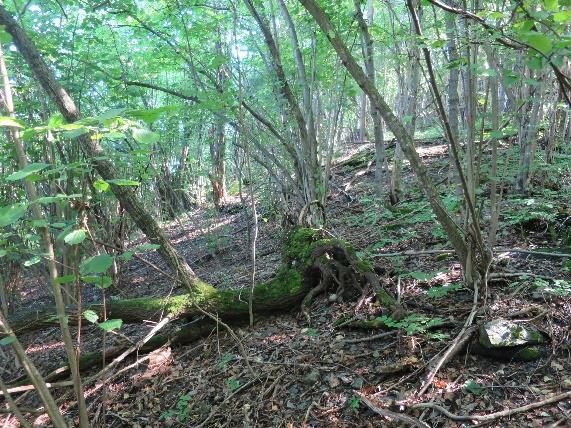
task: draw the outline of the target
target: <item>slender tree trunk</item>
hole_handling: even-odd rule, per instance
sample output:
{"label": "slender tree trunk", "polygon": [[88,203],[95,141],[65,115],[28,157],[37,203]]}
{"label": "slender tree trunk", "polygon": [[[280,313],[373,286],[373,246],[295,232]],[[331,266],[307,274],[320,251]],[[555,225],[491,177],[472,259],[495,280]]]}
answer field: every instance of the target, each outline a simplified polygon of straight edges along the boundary
{"label": "slender tree trunk", "polygon": [[[321,194],[323,190],[320,185],[321,181],[321,170],[317,156],[317,144],[315,130],[309,128],[304,114],[286,77],[282,64],[280,53],[275,39],[264,16],[256,8],[252,0],[244,0],[245,4],[258,25],[262,33],[271,58],[271,65],[277,77],[280,93],[287,102],[297,126],[297,130],[301,144],[300,150],[295,150],[295,154],[292,158],[297,159],[301,169],[301,175],[302,181],[301,186],[305,205],[300,212],[308,214],[301,220],[309,225],[316,226],[324,223],[324,213],[320,204],[322,199]],[[300,66],[297,71],[302,71]]]}
{"label": "slender tree trunk", "polygon": [[214,204],[218,210],[224,204],[226,197],[226,170],[225,165],[226,139],[225,124],[223,120],[218,120],[213,130],[214,135],[212,137],[210,143],[210,151],[212,167],[211,168],[211,172],[209,176],[212,186]]}
{"label": "slender tree trunk", "polygon": [[[445,19],[447,42],[446,49],[448,56],[448,62],[450,65],[447,93],[448,91],[448,116],[451,130],[457,141],[459,134],[459,101],[458,87],[459,77],[458,52],[456,42],[456,19],[454,14],[445,13]],[[449,154],[451,160],[449,168],[449,181],[456,184],[456,193],[461,194],[460,180],[453,159],[452,151],[450,149]]]}
{"label": "slender tree trunk", "polygon": [[332,26],[327,16],[314,0],[299,0],[308,12],[312,15],[335,50],[344,65],[381,114],[387,126],[393,133],[399,142],[416,176],[420,186],[426,195],[438,220],[446,232],[463,266],[465,266],[468,255],[467,245],[462,234],[443,204],[435,186],[429,176],[426,168],[415,149],[413,138],[393,112],[384,99],[357,63],[342,39]]}
{"label": "slender tree trunk", "polygon": [[59,408],[49,390],[41,374],[27,355],[25,350],[6,321],[4,315],[0,310],[0,333],[3,337],[13,337],[12,341],[10,344],[16,355],[17,359],[32,383],[51,420],[52,424],[57,428],[68,428],[68,425],[60,412]]}
{"label": "slender tree trunk", "polygon": [[[498,78],[497,73],[493,73],[490,77],[491,107],[492,120],[491,139],[491,151],[490,192],[490,223],[488,235],[488,240],[490,247],[494,247],[496,243],[497,231],[499,220],[499,204],[497,191],[498,183],[498,135],[500,124],[499,97],[498,93],[499,89]],[[488,60],[488,64],[491,70],[497,71],[497,64],[495,58],[495,50],[490,49],[486,49]]]}
{"label": "slender tree trunk", "polygon": [[[184,258],[180,255],[167,238],[155,219],[149,212],[133,190],[127,186],[118,186],[112,183],[109,187],[137,225],[152,243],[160,245],[158,251],[170,268],[177,273],[184,285],[192,292],[200,282]],[[13,37],[13,41],[46,93],[57,106],[61,113],[68,122],[74,122],[81,119],[81,115],[74,102],[62,86],[58,83],[53,74],[32,41],[4,7],[0,5],[0,25],[4,25],[6,30]],[[85,154],[93,163],[97,171],[104,180],[113,180],[121,177],[112,163],[108,160],[99,142],[85,135],[79,138],[81,147]]]}
{"label": "slender tree trunk", "polygon": [[541,82],[541,75],[540,82],[534,91],[534,95],[530,95],[531,110],[529,116],[521,118],[519,135],[520,159],[518,175],[516,179],[516,187],[518,191],[524,194],[528,192],[531,175],[532,166],[536,145],[537,128],[541,118],[540,108],[542,107],[543,84]]}
{"label": "slender tree trunk", "polygon": [[[66,318],[65,305],[60,286],[57,282],[58,272],[55,253],[50,232],[46,225],[39,228],[47,258],[48,269],[57,310],[57,314],[70,367],[76,395],[78,402],[80,426],[85,427],[90,426],[79,370],[78,359]],[[15,118],[14,106],[12,98],[12,92],[2,49],[0,46],[0,70],[3,82],[3,98],[5,107],[9,116]],[[38,196],[35,184],[28,180],[24,180],[24,184],[31,206],[34,219],[40,222],[44,219],[40,204],[36,203]],[[20,133],[16,128],[10,131],[10,139],[15,148],[20,169],[24,169],[28,163]]]}
{"label": "slender tree trunk", "polygon": [[[361,34],[363,55],[365,59],[365,68],[369,79],[374,85],[376,80],[375,72],[374,51],[373,41],[370,36],[368,27],[373,23],[374,10],[372,0],[368,0],[368,5],[367,22],[364,17],[361,9],[359,0],[354,0],[354,5],[357,19]],[[384,176],[384,164],[386,155],[385,153],[383,129],[382,118],[377,108],[371,102],[371,111],[373,122],[375,146],[375,191],[379,199],[382,195],[382,187]]]}

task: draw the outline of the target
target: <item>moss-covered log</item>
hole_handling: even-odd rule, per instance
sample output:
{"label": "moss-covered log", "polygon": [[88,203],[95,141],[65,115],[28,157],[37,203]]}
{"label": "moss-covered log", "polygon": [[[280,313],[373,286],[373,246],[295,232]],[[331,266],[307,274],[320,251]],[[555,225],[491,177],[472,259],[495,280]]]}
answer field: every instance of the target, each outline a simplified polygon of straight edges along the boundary
{"label": "moss-covered log", "polygon": [[[317,230],[301,228],[295,230],[288,235],[284,251],[283,263],[272,280],[256,286],[254,290],[253,303],[254,313],[258,315],[273,314],[296,308],[311,289],[323,281],[329,281],[332,277],[337,284],[342,284],[346,287],[367,283],[371,285],[383,305],[390,306],[394,304],[394,298],[380,287],[368,264],[357,257],[354,250],[344,241],[325,237]],[[174,318],[193,318],[203,315],[202,309],[218,315],[222,320],[233,321],[248,318],[248,300],[243,290],[218,290],[207,283],[199,283],[195,288],[196,292],[166,297],[149,297],[111,301],[107,302],[107,318],[122,319],[126,323],[135,323],[147,320],[156,320],[163,316]],[[22,312],[11,318],[10,323],[15,331],[32,330],[55,324],[53,308],[47,308],[43,310],[31,312]],[[101,313],[102,306],[98,304],[93,304],[84,307]],[[75,308],[69,308],[70,322],[75,322]]]}

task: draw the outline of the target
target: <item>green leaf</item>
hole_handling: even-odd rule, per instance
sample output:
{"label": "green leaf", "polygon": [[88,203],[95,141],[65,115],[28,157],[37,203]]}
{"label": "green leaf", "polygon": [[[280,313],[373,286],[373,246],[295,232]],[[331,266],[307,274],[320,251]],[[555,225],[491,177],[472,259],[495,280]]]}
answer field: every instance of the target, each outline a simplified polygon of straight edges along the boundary
{"label": "green leaf", "polygon": [[7,251],[3,249],[0,249],[0,258],[4,257],[7,253]]}
{"label": "green leaf", "polygon": [[5,26],[1,26],[0,29],[0,43],[7,43],[11,42],[12,38],[11,34],[9,33],[5,30]]}
{"label": "green leaf", "polygon": [[140,182],[132,180],[126,179],[114,179],[110,180],[107,180],[107,183],[111,183],[116,185],[119,186],[139,186]]}
{"label": "green leaf", "polygon": [[129,110],[125,112],[125,115],[136,119],[142,120],[149,124],[151,124],[157,120],[162,114],[175,111],[180,110],[180,106],[170,105],[157,108],[151,109]]}
{"label": "green leaf", "polygon": [[432,273],[426,273],[417,271],[413,271],[406,274],[414,279],[421,281],[428,281],[434,278],[435,275]]}
{"label": "green leaf", "polygon": [[10,206],[2,207],[0,209],[0,227],[4,227],[8,225],[12,224],[19,220],[26,212],[27,208],[26,204],[20,203],[22,204],[15,204]]}
{"label": "green leaf", "polygon": [[48,204],[58,202],[64,199],[63,197],[59,196],[48,196],[44,197],[41,197],[36,200],[37,203],[44,204]]}
{"label": "green leaf", "polygon": [[34,174],[50,166],[49,164],[41,163],[31,163],[21,170],[11,174],[5,180],[12,181],[16,181],[27,177],[32,174]]}
{"label": "green leaf", "polygon": [[552,40],[547,36],[537,32],[531,31],[526,34],[524,39],[530,46],[546,55],[548,53],[552,50]]}
{"label": "green leaf", "polygon": [[41,228],[49,226],[49,222],[45,219],[41,219],[37,220],[32,220],[31,225],[32,223],[32,227],[39,228]]}
{"label": "green leaf", "polygon": [[236,379],[232,377],[227,380],[227,385],[230,390],[233,391],[237,390],[240,386],[240,382],[239,379]]}
{"label": "green leaf", "polygon": [[121,319],[111,319],[99,324],[98,324],[100,328],[106,331],[110,331],[115,329],[119,329],[122,325],[122,323],[123,323]]}
{"label": "green leaf", "polygon": [[125,112],[125,108],[118,108],[116,109],[111,109],[103,113],[102,114],[92,118],[91,119],[96,121],[101,122],[119,117]]}
{"label": "green leaf", "polygon": [[108,276],[101,276],[103,277],[98,277],[98,280],[94,282],[98,288],[103,289],[109,288],[113,283],[112,278]]}
{"label": "green leaf", "polygon": [[464,384],[464,388],[469,392],[475,395],[482,395],[484,391],[484,390],[478,383],[473,380],[469,380]]}
{"label": "green leaf", "polygon": [[553,14],[553,19],[558,23],[565,23],[569,21],[571,21],[571,10],[562,10],[564,11],[560,11]]}
{"label": "green leaf", "polygon": [[10,335],[0,339],[0,346],[3,346],[8,345],[16,341],[16,337],[14,335]]}
{"label": "green leaf", "polygon": [[0,116],[0,126],[7,127],[18,128],[23,129],[21,128],[25,128],[25,125],[20,121],[14,118],[4,116]]}
{"label": "green leaf", "polygon": [[64,239],[65,242],[70,245],[75,245],[79,244],[84,241],[86,237],[86,233],[85,230],[81,229],[77,229],[66,235]]}
{"label": "green leaf", "polygon": [[83,312],[83,315],[86,320],[92,323],[96,324],[99,318],[99,317],[96,312],[95,312],[92,310],[87,310]]}
{"label": "green leaf", "polygon": [[544,0],[545,9],[549,11],[557,11],[559,8],[559,4],[558,0]]}
{"label": "green leaf", "polygon": [[160,138],[159,134],[158,134],[147,129],[141,128],[134,128],[132,131],[132,135],[135,140],[141,144],[146,145],[152,145],[158,142],[159,138]]}
{"label": "green leaf", "polygon": [[58,284],[64,284],[72,282],[76,279],[75,275],[65,275],[57,278],[55,281]]}
{"label": "green leaf", "polygon": [[108,190],[110,186],[109,186],[108,182],[105,181],[101,179],[99,179],[94,182],[93,183],[93,187],[97,190],[101,192],[104,192]]}
{"label": "green leaf", "polygon": [[101,255],[93,256],[83,261],[80,266],[80,271],[82,274],[95,273],[102,273],[106,271],[110,268],[113,262],[113,258],[107,254],[103,254]]}
{"label": "green leaf", "polygon": [[446,44],[446,40],[440,39],[438,40],[436,40],[431,43],[431,46],[436,49],[439,48],[440,48]]}
{"label": "green leaf", "polygon": [[39,256],[35,256],[30,259],[24,262],[24,266],[28,267],[36,264],[40,262],[41,261],[41,257]]}
{"label": "green leaf", "polygon": [[136,247],[136,251],[138,251],[142,252],[148,250],[155,250],[161,247],[157,244],[145,243]]}
{"label": "green leaf", "polygon": [[124,261],[129,261],[133,258],[133,254],[135,254],[131,251],[125,251],[124,253],[117,257],[121,260]]}

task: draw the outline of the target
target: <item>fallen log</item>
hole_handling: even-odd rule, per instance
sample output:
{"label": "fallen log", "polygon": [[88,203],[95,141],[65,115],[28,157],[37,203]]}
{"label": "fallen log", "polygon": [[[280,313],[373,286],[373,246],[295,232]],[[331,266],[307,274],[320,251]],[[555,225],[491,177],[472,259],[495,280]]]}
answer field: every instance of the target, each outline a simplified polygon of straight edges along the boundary
{"label": "fallen log", "polygon": [[[358,285],[371,284],[381,305],[391,308],[397,304],[394,297],[380,286],[369,264],[357,257],[353,248],[342,240],[324,237],[321,231],[299,227],[288,235],[283,253],[283,262],[273,279],[266,283],[259,284],[254,288],[253,299],[253,308],[256,315],[274,314],[297,308],[309,291],[323,280],[344,285],[345,290]],[[106,307],[106,318],[120,319],[125,323],[137,323],[149,320],[157,321],[166,316],[173,320],[179,318],[194,319],[203,315],[203,310],[216,314],[221,320],[233,322],[248,318],[248,301],[242,289],[220,290],[204,282],[197,282],[194,292],[166,297],[147,297],[119,300],[108,300]],[[10,318],[9,322],[15,332],[30,331],[56,325],[55,311],[51,306],[35,311],[21,311]],[[70,324],[77,323],[77,308],[70,306],[67,310]],[[92,310],[102,316],[103,306],[99,304],[85,304],[83,310]],[[331,281],[331,275],[336,280]]]}

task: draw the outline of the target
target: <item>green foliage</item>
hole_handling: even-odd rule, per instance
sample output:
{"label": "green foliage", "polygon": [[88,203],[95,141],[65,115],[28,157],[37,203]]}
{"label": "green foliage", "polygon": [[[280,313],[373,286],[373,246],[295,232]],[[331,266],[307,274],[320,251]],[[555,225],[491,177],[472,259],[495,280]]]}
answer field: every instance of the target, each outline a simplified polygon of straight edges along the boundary
{"label": "green foliage", "polygon": [[240,380],[233,377],[230,377],[227,381],[227,386],[230,391],[234,391],[238,389],[241,385]]}
{"label": "green foliage", "polygon": [[554,210],[554,204],[539,198],[529,198],[527,199],[514,199],[510,200],[510,209],[505,211],[503,214],[504,223],[509,226],[520,225],[524,225],[532,221],[540,220],[538,221],[552,222],[556,220],[556,213]]}
{"label": "green foliage", "polygon": [[8,176],[5,180],[11,181],[15,181],[26,178],[49,167],[49,164],[39,163],[31,163],[21,170],[13,173]]}
{"label": "green foliage", "polygon": [[428,329],[442,325],[444,321],[440,317],[433,318],[422,315],[413,314],[399,321],[395,320],[389,316],[384,315],[375,319],[383,323],[388,327],[396,328],[404,330],[407,335],[421,334],[426,333]]}
{"label": "green foliage", "polygon": [[98,322],[99,318],[98,314],[92,310],[86,310],[82,313],[84,318],[91,323],[97,325],[101,329],[105,331],[110,331],[118,329],[122,326],[122,319],[110,319],[103,322]]}
{"label": "green foliage", "polygon": [[537,292],[560,297],[565,297],[571,295],[571,283],[565,280],[561,279],[557,279],[550,283],[550,282],[540,278],[536,278],[534,281],[534,286]]}
{"label": "green foliage", "polygon": [[474,380],[467,380],[464,385],[464,389],[468,392],[474,395],[482,395],[484,392],[484,388]]}
{"label": "green foliage", "polygon": [[168,419],[175,418],[178,422],[182,423],[186,423],[188,421],[190,414],[190,409],[189,404],[194,394],[188,393],[180,396],[178,399],[174,409],[170,409],[161,413],[160,419]]}
{"label": "green foliage", "polygon": [[19,203],[8,206],[0,207],[0,227],[4,227],[12,224],[16,222],[25,215],[28,207],[25,203]]}
{"label": "green foliage", "polygon": [[10,344],[16,341],[16,336],[12,335],[8,335],[10,336],[6,336],[1,339],[0,340],[0,346],[5,346]]}
{"label": "green foliage", "polygon": [[220,369],[226,369],[228,365],[228,363],[234,359],[234,355],[229,353],[225,353],[220,359],[217,365]]}
{"label": "green foliage", "polygon": [[452,284],[447,284],[443,286],[433,286],[428,290],[427,295],[432,298],[437,299],[448,296],[448,293],[460,290],[462,287],[460,283],[450,283]]}
{"label": "green foliage", "polygon": [[113,263],[113,257],[107,254],[100,254],[102,255],[93,256],[88,258],[81,263],[80,268],[80,272],[85,275],[86,274],[94,274],[103,273],[109,269]]}
{"label": "green foliage", "polygon": [[64,239],[65,242],[70,245],[77,245],[84,241],[86,237],[86,233],[85,230],[81,229],[77,229],[66,235]]}
{"label": "green foliage", "polygon": [[348,404],[350,409],[355,412],[358,412],[361,405],[361,401],[359,397],[354,395],[353,396],[352,395],[348,401]]}

